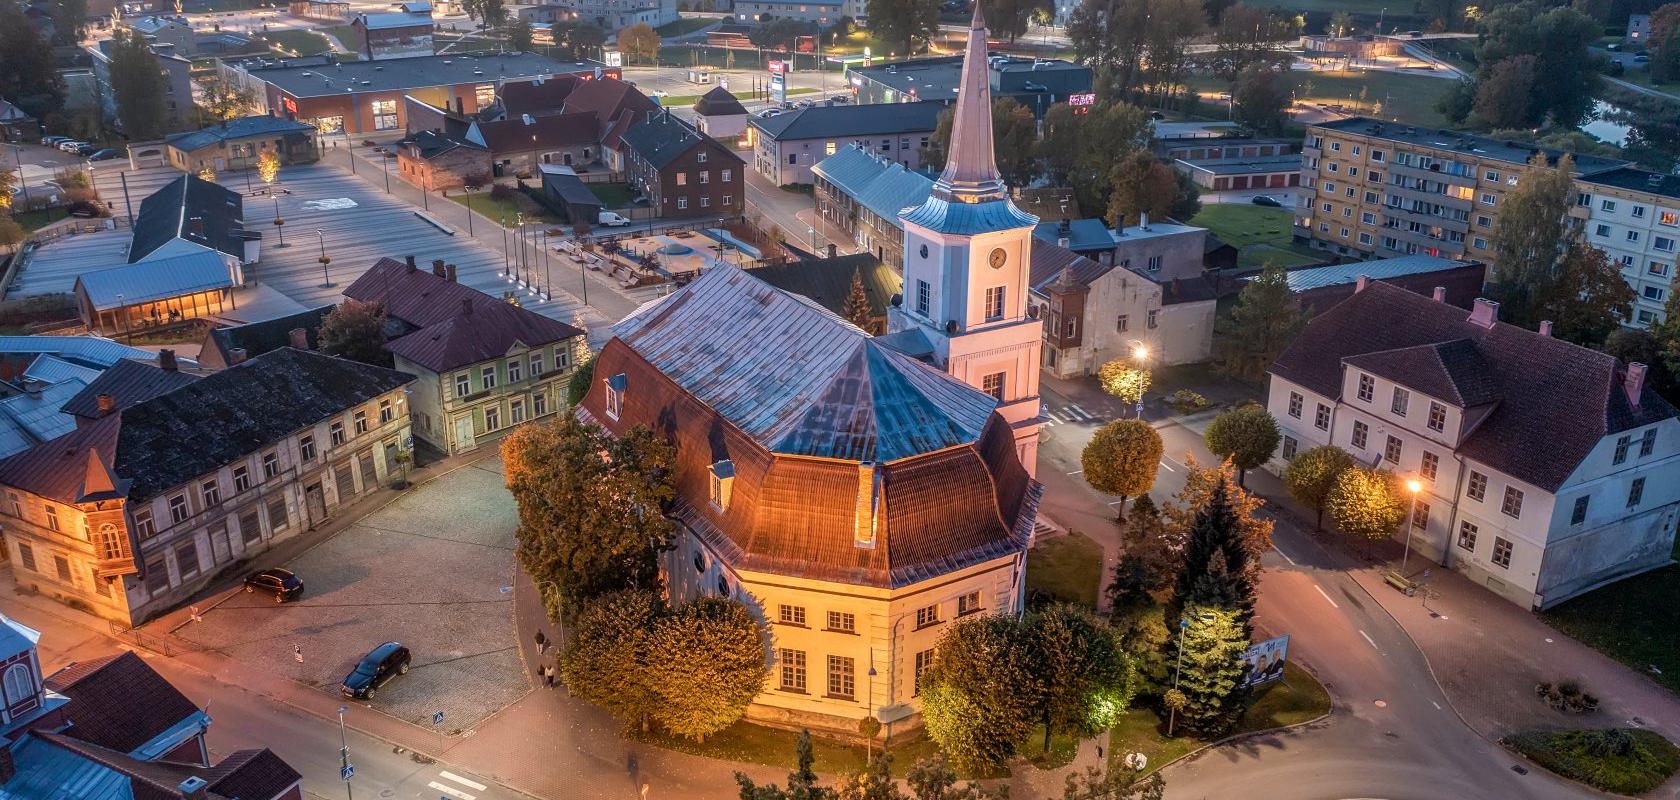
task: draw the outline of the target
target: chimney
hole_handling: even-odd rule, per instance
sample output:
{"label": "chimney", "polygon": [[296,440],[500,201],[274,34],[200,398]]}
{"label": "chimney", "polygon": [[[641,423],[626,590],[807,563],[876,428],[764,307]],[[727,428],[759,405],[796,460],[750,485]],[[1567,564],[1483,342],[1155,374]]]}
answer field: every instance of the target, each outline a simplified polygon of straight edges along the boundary
{"label": "chimney", "polygon": [[1538,332],[1541,336],[1552,337],[1553,322],[1549,320],[1544,320],[1539,323]]}
{"label": "chimney", "polygon": [[178,786],[178,792],[184,800],[206,800],[208,782],[196,775],[182,780]]}
{"label": "chimney", "polygon": [[457,265],[452,263],[446,265],[446,279],[452,283],[457,282]]}
{"label": "chimney", "polygon": [[406,273],[413,273],[417,271],[416,257],[413,255],[405,255]]}
{"label": "chimney", "polygon": [[234,366],[243,363],[247,357],[247,351],[243,348],[231,348],[228,354],[228,362],[229,366]]}
{"label": "chimney", "polygon": [[827,253],[829,258],[833,258],[837,257],[837,245],[832,243],[827,245]]}
{"label": "chimney", "polygon": [[1369,284],[1369,276],[1362,274],[1357,277],[1355,292],[1358,293],[1364,291]]}
{"label": "chimney", "polygon": [[463,297],[462,300],[463,312],[462,310],[463,315],[471,315],[473,312],[473,300],[469,297]]}
{"label": "chimney", "polygon": [[299,327],[292,329],[288,332],[290,347],[300,350],[309,350],[306,328]]}
{"label": "chimney", "polygon": [[1639,408],[1644,383],[1648,368],[1646,364],[1638,362],[1632,362],[1628,364],[1624,379],[1624,388],[1630,405],[1635,409]]}
{"label": "chimney", "polygon": [[1446,302],[1446,287],[1439,286],[1434,287],[1432,297],[1435,302],[1444,303]]}
{"label": "chimney", "polygon": [[157,362],[159,367],[170,372],[178,371],[178,364],[174,349],[159,349],[157,356]]}
{"label": "chimney", "polygon": [[1498,303],[1484,298],[1476,298],[1469,320],[1470,323],[1491,330],[1497,320]]}
{"label": "chimney", "polygon": [[1145,231],[1149,230],[1149,218],[1147,212],[1140,212],[1139,219],[1139,228]]}
{"label": "chimney", "polygon": [[97,412],[99,417],[104,417],[115,411],[116,407],[115,399],[113,395],[105,393],[101,393],[96,396]]}

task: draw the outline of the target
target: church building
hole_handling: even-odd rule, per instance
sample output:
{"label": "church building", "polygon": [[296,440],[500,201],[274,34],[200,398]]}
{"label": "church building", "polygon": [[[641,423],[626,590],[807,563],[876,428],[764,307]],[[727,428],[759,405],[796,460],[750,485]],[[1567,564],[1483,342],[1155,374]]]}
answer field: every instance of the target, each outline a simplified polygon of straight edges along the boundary
{"label": "church building", "polygon": [[677,547],[665,556],[662,575],[674,604],[705,595],[735,597],[757,612],[769,627],[770,678],[746,714],[757,722],[856,733],[858,720],[873,715],[892,731],[920,725],[919,679],[947,623],[972,614],[1019,613],[1023,604],[1025,553],[1031,543],[1042,487],[1030,475],[1036,454],[1039,322],[1023,312],[1033,218],[1009,205],[993,165],[983,21],[976,11],[957,112],[962,133],[952,143],[951,165],[928,204],[909,212],[920,253],[906,275],[924,298],[910,310],[892,309],[893,333],[874,337],[807,298],[778,289],[731,265],[714,266],[681,290],[637,310],[615,326],[594,367],[594,382],[576,412],[616,436],[643,425],[675,444]]}

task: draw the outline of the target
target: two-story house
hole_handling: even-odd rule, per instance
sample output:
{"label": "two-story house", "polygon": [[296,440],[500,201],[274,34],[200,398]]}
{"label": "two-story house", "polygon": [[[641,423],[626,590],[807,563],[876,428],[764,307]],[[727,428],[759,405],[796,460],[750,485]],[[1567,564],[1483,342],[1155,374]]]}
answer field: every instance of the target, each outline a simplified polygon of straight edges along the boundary
{"label": "two-story house", "polygon": [[416,437],[446,454],[466,452],[524,422],[549,416],[565,407],[567,382],[587,348],[583,330],[456,283],[452,266],[434,260],[432,272],[419,269],[412,255],[401,261],[384,257],[343,292],[357,301],[382,303],[398,334],[386,343],[398,370],[418,377],[409,396]]}
{"label": "two-story house", "polygon": [[1283,429],[1281,460],[1326,443],[1343,448],[1364,464],[1381,467],[1422,484],[1404,531],[1414,552],[1464,573],[1508,600],[1536,608],[1548,608],[1591,589],[1669,563],[1680,506],[1680,427],[1675,408],[1646,384],[1646,367],[1550,337],[1548,324],[1539,333],[1497,321],[1497,304],[1478,299],[1469,311],[1445,303],[1443,290],[1433,299],[1382,282],[1363,281],[1352,297],[1317,316],[1271,367],[1267,407]]}
{"label": "two-story house", "polygon": [[657,217],[738,216],[743,212],[745,198],[745,162],[732,150],[666,111],[651,115],[622,135],[623,153],[628,182],[649,199],[650,207]]}
{"label": "two-story house", "polygon": [[398,468],[398,454],[412,448],[405,389],[415,378],[399,372],[290,348],[282,348],[130,405],[110,393],[97,396],[94,415],[70,433],[0,461],[0,521],[17,583],[75,603],[119,624],[134,625],[176,606],[201,589],[221,569],[325,521],[340,505],[380,487]]}

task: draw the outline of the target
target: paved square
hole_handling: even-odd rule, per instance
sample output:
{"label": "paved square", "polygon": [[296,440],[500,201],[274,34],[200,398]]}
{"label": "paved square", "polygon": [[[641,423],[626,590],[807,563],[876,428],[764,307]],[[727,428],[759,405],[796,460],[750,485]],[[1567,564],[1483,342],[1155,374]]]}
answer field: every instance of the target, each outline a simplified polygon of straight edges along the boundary
{"label": "paved square", "polygon": [[[444,711],[446,732],[468,729],[515,700],[532,687],[521,665],[513,627],[511,585],[517,568],[514,557],[516,505],[504,487],[499,458],[489,457],[425,483],[287,564],[307,586],[300,602],[278,605],[267,595],[239,593],[203,615],[203,622],[180,627],[176,634],[244,662],[336,695],[341,681],[365,653],[384,641],[398,641],[411,648],[411,671],[386,683],[370,706],[407,721],[430,727],[433,712]],[[295,662],[293,645],[302,649],[303,663]]]}

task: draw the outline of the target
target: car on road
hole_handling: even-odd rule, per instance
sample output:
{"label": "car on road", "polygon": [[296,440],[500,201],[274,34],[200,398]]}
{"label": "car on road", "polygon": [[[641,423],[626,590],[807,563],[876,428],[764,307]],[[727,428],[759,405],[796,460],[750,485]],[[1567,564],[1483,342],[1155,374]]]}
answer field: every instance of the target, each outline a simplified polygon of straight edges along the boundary
{"label": "car on road", "polygon": [[406,674],[410,665],[410,654],[407,648],[397,642],[386,642],[376,647],[363,657],[341,685],[341,691],[344,696],[354,699],[374,699],[378,689],[398,675]]}
{"label": "car on road", "polygon": [[113,159],[120,157],[120,151],[114,148],[102,148],[88,155],[88,160],[93,161],[100,161]]}
{"label": "car on road", "polygon": [[282,603],[298,599],[302,595],[304,588],[303,582],[291,571],[281,568],[268,568],[253,573],[247,576],[244,582],[244,591],[248,593],[261,592],[273,595],[276,603]]}
{"label": "car on road", "polygon": [[1251,198],[1251,203],[1258,206],[1271,207],[1282,207],[1282,203],[1276,198],[1266,195],[1259,195]]}

